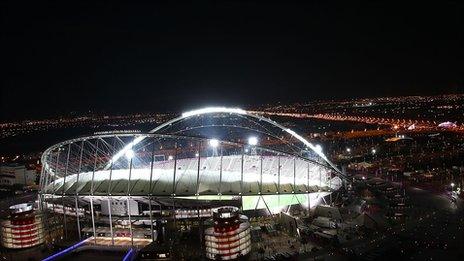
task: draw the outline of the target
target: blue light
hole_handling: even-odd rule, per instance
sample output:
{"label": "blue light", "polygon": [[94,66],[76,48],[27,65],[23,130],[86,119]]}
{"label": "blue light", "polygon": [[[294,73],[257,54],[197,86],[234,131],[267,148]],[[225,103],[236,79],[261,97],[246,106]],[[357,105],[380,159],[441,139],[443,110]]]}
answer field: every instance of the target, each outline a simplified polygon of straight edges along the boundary
{"label": "blue light", "polygon": [[63,250],[48,257],[42,260],[43,261],[48,261],[53,260],[59,257],[76,249],[82,245],[87,241],[87,239],[82,241],[81,241]]}
{"label": "blue light", "polygon": [[131,248],[126,254],[123,259],[123,261],[128,261],[132,259],[132,255],[134,252],[135,251]]}

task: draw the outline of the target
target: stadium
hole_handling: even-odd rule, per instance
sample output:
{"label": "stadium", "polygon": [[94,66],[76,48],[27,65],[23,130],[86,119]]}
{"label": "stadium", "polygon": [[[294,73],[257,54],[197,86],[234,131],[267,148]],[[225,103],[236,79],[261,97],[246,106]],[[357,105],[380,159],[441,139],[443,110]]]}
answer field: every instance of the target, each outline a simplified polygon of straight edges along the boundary
{"label": "stadium", "polygon": [[185,231],[199,225],[195,221],[212,217],[213,209],[222,206],[233,206],[250,216],[273,215],[293,208],[303,212],[325,202],[328,197],[342,186],[342,174],[325,155],[320,145],[313,144],[292,130],[268,118],[238,108],[211,107],[187,112],[145,133],[137,132],[106,132],[64,141],[48,148],[42,155],[42,172],[40,180],[39,205],[45,221],[44,228],[47,240],[53,241],[58,237],[72,240],[87,239],[97,244],[108,245],[146,245],[153,241],[166,241],[171,231]]}

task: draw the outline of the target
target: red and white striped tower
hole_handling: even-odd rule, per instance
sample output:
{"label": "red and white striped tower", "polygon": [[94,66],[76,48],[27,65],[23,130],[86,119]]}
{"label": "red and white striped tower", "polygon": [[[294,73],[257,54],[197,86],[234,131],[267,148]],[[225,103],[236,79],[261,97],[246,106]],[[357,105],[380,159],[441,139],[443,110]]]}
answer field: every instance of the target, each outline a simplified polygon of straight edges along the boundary
{"label": "red and white striped tower", "polygon": [[2,223],[2,245],[7,248],[25,248],[35,246],[44,242],[43,233],[43,226],[40,218],[35,215],[32,204],[25,203],[16,205],[10,207],[10,220],[7,220]]}
{"label": "red and white striped tower", "polygon": [[227,206],[216,209],[213,210],[213,218],[214,226],[205,230],[205,234],[206,256],[210,259],[231,260],[239,257],[248,255],[251,249],[250,224],[247,217],[239,214],[239,209],[236,207]]}

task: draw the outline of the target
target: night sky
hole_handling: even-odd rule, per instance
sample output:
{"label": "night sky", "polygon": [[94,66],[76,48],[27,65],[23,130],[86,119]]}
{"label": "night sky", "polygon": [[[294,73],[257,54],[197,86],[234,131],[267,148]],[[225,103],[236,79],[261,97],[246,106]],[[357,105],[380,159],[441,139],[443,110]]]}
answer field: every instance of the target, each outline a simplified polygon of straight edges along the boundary
{"label": "night sky", "polygon": [[207,105],[221,104],[243,106],[281,101],[287,102],[323,99],[393,95],[434,94],[464,92],[464,8],[460,1],[437,1],[429,5],[423,0],[408,5],[401,1],[365,1],[361,6],[350,1],[328,5],[326,1],[301,3],[288,1],[277,2],[193,1],[189,4],[166,1],[170,5],[156,5],[159,1],[145,1],[153,4],[120,3],[92,1],[88,5],[82,1],[10,1],[1,1],[2,76],[0,121],[24,118],[37,118],[75,111],[83,112],[88,110],[118,113],[182,110]]}

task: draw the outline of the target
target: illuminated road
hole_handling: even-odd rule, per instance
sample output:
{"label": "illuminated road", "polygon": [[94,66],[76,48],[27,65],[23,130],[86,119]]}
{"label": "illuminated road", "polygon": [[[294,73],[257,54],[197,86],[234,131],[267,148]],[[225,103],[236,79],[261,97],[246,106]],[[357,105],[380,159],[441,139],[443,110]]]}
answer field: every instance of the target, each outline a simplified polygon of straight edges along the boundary
{"label": "illuminated road", "polygon": [[[356,116],[344,115],[335,113],[327,114],[317,114],[295,113],[282,113],[278,112],[258,111],[251,111],[252,113],[270,116],[279,116],[304,119],[312,118],[331,121],[342,121],[357,122],[369,124],[381,125],[390,126],[394,129],[401,130],[411,130],[409,131],[417,130],[438,131],[442,131],[446,128],[438,127],[439,122],[427,120],[399,119],[386,118],[376,117]],[[447,128],[445,129],[461,133],[464,133],[464,124],[460,124],[453,128]]]}

